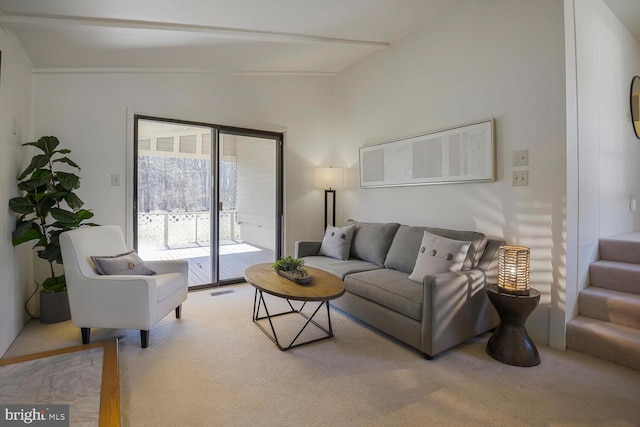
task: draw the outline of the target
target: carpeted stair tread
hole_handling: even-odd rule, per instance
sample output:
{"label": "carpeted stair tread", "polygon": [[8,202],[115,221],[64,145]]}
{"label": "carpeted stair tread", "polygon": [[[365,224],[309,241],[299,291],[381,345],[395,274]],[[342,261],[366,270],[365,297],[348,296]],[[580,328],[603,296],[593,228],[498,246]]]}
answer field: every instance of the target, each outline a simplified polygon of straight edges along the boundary
{"label": "carpeted stair tread", "polygon": [[640,333],[640,295],[632,294],[594,286],[590,286],[580,292],[579,299],[579,315],[638,329]]}
{"label": "carpeted stair tread", "polygon": [[616,238],[609,238],[599,239],[599,254],[601,260],[622,262],[640,264],[640,240],[638,240],[639,233],[630,233],[629,235]]}
{"label": "carpeted stair tread", "polygon": [[629,263],[603,260],[599,260],[591,264],[590,269],[590,285],[610,289],[618,291],[636,294],[640,295],[640,264]]}
{"label": "carpeted stair tread", "polygon": [[595,319],[580,316],[567,323],[567,348],[576,351],[587,354],[640,371],[640,330]]}

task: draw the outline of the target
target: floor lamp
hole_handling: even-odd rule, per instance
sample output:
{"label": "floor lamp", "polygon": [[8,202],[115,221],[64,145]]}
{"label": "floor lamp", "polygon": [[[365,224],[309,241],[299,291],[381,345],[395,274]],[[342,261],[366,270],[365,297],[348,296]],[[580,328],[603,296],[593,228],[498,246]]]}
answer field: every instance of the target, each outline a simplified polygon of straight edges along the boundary
{"label": "floor lamp", "polygon": [[336,220],[336,194],[335,189],[343,189],[343,182],[344,168],[325,167],[320,167],[315,169],[315,186],[318,188],[325,189],[324,212],[324,229],[326,230],[328,223],[329,211],[329,196],[331,193],[332,201],[332,221],[331,225],[335,226]]}

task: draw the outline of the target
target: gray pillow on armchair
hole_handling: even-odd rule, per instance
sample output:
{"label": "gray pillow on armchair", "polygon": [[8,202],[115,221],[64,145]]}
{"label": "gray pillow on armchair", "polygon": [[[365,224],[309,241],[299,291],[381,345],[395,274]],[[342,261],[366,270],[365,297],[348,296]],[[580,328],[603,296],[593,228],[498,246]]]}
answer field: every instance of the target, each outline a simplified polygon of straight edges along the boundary
{"label": "gray pillow on armchair", "polygon": [[133,250],[125,253],[112,256],[92,256],[90,257],[94,264],[98,273],[102,275],[155,275],[156,273],[147,267],[142,259]]}

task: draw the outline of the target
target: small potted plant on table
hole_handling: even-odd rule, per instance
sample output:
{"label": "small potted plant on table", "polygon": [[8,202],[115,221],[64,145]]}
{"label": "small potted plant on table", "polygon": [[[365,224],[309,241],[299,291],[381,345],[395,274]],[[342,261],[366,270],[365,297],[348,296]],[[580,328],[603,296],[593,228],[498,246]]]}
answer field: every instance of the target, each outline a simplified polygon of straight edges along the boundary
{"label": "small potted plant on table", "polygon": [[298,284],[307,284],[312,279],[304,267],[304,260],[298,259],[291,256],[285,256],[272,265],[278,274]]}

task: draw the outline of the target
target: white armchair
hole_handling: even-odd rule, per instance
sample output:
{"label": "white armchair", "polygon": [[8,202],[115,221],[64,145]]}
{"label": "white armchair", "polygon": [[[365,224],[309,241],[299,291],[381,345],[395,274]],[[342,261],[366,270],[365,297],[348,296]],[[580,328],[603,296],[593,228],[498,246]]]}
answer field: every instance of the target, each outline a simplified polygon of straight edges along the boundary
{"label": "white armchair", "polygon": [[173,310],[178,319],[181,315],[181,305],[187,297],[188,264],[185,260],[152,261],[144,262],[148,267],[158,274],[150,276],[136,275],[99,275],[91,262],[90,256],[109,256],[123,253],[128,250],[120,226],[109,226],[84,227],[60,234],[60,243],[68,292],[70,309],[73,324],[81,328],[83,345],[90,342],[90,328],[139,329],[143,348],[149,347],[149,329]]}

